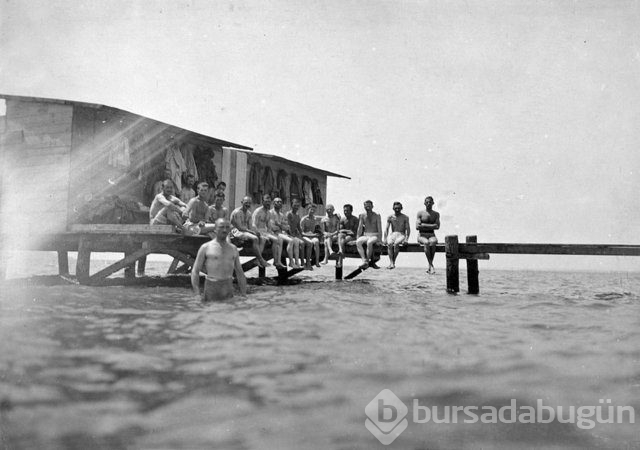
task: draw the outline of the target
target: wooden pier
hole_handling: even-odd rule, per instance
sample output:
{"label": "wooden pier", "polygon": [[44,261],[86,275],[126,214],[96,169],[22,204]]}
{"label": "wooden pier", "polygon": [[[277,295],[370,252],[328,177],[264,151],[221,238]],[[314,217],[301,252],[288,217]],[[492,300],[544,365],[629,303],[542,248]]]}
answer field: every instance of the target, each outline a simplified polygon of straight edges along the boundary
{"label": "wooden pier", "polygon": [[[147,254],[165,254],[174,258],[167,273],[174,274],[188,273],[191,269],[199,247],[210,239],[206,236],[185,236],[174,232],[172,227],[167,225],[115,225],[111,224],[93,225],[72,225],[70,231],[53,235],[41,235],[27,243],[19,242],[20,250],[55,251],[58,255],[58,269],[60,275],[69,275],[68,252],[77,252],[75,275],[79,284],[102,285],[108,277],[124,269],[124,284],[144,274]],[[459,242],[458,236],[450,235],[445,237],[445,243],[436,245],[436,252],[446,254],[446,291],[453,294],[460,292],[459,260],[466,259],[468,294],[479,294],[479,279],[478,260],[488,260],[491,254],[599,255],[624,256],[640,256],[640,245],[584,244],[498,243],[479,243],[476,236],[467,236],[464,242]],[[101,252],[122,253],[123,257],[101,270],[91,274],[91,254]],[[335,280],[353,279],[367,269],[358,268],[343,277],[342,261],[338,260],[334,254],[330,259],[335,261]],[[241,247],[240,256],[252,258],[242,264],[244,272],[259,266],[250,247]],[[284,282],[304,269],[281,269],[275,278],[277,282]],[[409,243],[399,247],[401,252],[424,253],[422,244]],[[345,258],[359,258],[354,241],[346,246]],[[377,245],[375,259],[388,254],[385,246]],[[266,268],[259,267],[258,277],[266,277]],[[268,247],[263,256],[268,260],[273,259]],[[4,249],[11,249],[11,243],[4,240]],[[321,243],[321,257],[325,256],[324,249]]]}

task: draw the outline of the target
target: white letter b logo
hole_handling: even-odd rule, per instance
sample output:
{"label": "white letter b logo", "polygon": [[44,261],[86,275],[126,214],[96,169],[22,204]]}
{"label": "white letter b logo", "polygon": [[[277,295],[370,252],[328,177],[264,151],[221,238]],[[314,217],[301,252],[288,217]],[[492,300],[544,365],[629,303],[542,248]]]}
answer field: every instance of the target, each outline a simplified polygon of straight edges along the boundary
{"label": "white letter b logo", "polygon": [[407,427],[409,422],[405,418],[408,412],[406,405],[390,390],[384,388],[365,408],[365,412],[368,418],[365,421],[366,428],[384,445],[390,445]]}

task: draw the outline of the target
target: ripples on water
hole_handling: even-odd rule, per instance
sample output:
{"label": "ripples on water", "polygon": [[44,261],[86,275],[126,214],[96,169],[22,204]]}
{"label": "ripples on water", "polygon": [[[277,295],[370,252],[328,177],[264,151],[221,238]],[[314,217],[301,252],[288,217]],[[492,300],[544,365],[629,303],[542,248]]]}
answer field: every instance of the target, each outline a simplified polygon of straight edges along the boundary
{"label": "ripples on water", "polygon": [[[0,443],[7,448],[363,448],[381,447],[364,426],[364,408],[381,389],[389,388],[408,404],[416,397],[422,405],[508,405],[512,397],[521,405],[535,405],[536,398],[548,405],[598,405],[598,399],[611,399],[614,405],[632,405],[640,412],[639,274],[606,274],[531,272],[481,272],[481,296],[444,294],[444,275],[428,276],[418,269],[371,270],[351,282],[334,282],[330,266],[291,286],[250,286],[249,298],[232,303],[202,304],[194,300],[186,287],[103,287],[23,285],[12,283],[2,289],[0,326]],[[390,448],[639,448],[637,425],[598,425],[592,430],[582,430],[571,424],[411,424]]]}

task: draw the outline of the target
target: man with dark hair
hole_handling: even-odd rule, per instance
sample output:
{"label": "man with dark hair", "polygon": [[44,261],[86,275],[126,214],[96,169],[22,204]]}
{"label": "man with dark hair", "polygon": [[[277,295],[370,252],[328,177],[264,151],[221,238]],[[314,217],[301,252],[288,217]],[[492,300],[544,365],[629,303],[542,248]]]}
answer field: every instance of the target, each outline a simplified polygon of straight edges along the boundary
{"label": "man with dark hair", "polygon": [[[388,252],[390,263],[387,269],[394,269],[399,250],[399,246],[407,242],[410,234],[410,225],[408,216],[402,213],[403,205],[399,202],[394,202],[393,207],[394,214],[390,215],[387,219],[387,223],[383,239],[388,247]],[[389,228],[391,228],[391,233],[389,233]]]}
{"label": "man with dark hair", "polygon": [[261,240],[260,243],[260,253],[262,254],[267,240],[271,242],[272,253],[274,258],[274,265],[279,269],[285,269],[285,267],[278,258],[281,254],[282,239],[273,232],[271,223],[272,219],[271,212],[271,208],[272,200],[270,194],[264,194],[262,198],[262,205],[255,210],[252,215],[252,227],[259,232]]}
{"label": "man with dark hair", "polygon": [[350,204],[344,204],[343,209],[344,216],[340,221],[340,226],[338,236],[338,245],[339,251],[338,256],[339,256],[337,264],[339,267],[342,266],[342,260],[344,256],[346,243],[357,240],[356,239],[359,221],[358,217],[353,216],[353,206]]}
{"label": "man with dark hair", "polygon": [[261,240],[260,233],[252,228],[251,221],[252,215],[250,210],[252,202],[250,197],[244,197],[242,200],[242,205],[234,210],[231,214],[230,222],[232,226],[231,235],[234,239],[251,242],[252,248],[260,266],[263,267],[268,267],[269,263],[263,258],[260,249],[260,242]]}
{"label": "man with dark hair", "polygon": [[183,230],[183,224],[182,213],[186,206],[181,200],[174,196],[174,184],[171,179],[166,179],[162,184],[162,192],[155,196],[149,211],[151,225],[166,224],[174,224],[178,232]]}
{"label": "man with dark hair", "polygon": [[308,270],[312,270],[311,263],[311,247],[315,252],[315,267],[321,267],[319,263],[319,244],[321,236],[320,226],[315,216],[316,205],[312,203],[307,205],[308,214],[302,218],[300,224],[304,241],[309,247],[307,254],[307,261],[305,267]]}
{"label": "man with dark hair", "polygon": [[213,224],[205,224],[209,214],[209,206],[205,200],[208,194],[208,183],[204,182],[199,182],[197,186],[197,196],[193,198],[189,201],[183,214],[183,217],[186,217],[185,226],[186,230],[185,233],[191,235],[206,234],[214,231],[215,227]]}
{"label": "man with dark hair", "polygon": [[[382,237],[381,216],[373,211],[373,202],[367,199],[364,203],[365,213],[360,214],[357,235],[356,246],[359,254],[363,262],[359,268],[365,269],[370,266],[375,269],[379,269],[374,260],[374,244],[380,242]],[[366,254],[363,247],[366,243]]]}
{"label": "man with dark hair", "polygon": [[436,211],[432,209],[434,202],[433,198],[431,196],[427,196],[424,201],[425,209],[424,211],[419,211],[417,215],[416,228],[419,233],[418,242],[424,246],[424,249],[429,265],[427,273],[431,274],[435,274],[435,270],[433,263],[436,249],[436,245],[438,241],[434,231],[440,228],[440,214]]}

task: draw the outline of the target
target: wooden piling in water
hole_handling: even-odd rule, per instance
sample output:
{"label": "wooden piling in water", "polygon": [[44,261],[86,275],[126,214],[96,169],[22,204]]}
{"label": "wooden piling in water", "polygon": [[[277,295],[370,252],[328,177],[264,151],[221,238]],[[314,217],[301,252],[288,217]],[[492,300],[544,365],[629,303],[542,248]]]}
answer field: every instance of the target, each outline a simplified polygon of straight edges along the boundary
{"label": "wooden piling in water", "polygon": [[[466,258],[467,272],[468,294],[479,294],[479,279],[478,260],[476,259]],[[465,241],[467,245],[467,252],[471,253],[472,252],[474,253],[478,250],[472,245],[477,243],[477,235],[466,236]]]}
{"label": "wooden piling in water", "polygon": [[80,283],[84,284],[89,279],[90,275],[90,261],[91,251],[88,240],[83,237],[79,239],[78,248],[78,253],[76,265],[76,277]]}
{"label": "wooden piling in water", "polygon": [[458,235],[450,235],[445,237],[446,268],[446,274],[447,292],[452,293],[459,293],[459,260],[458,239]]}
{"label": "wooden piling in water", "polygon": [[[130,279],[135,279],[135,264],[136,266],[135,260],[134,262],[124,268],[124,275],[125,279],[132,280]],[[124,252],[125,258],[128,257],[133,254],[132,253],[131,251]]]}
{"label": "wooden piling in water", "polygon": [[69,273],[68,252],[66,251],[59,250],[58,252],[57,250],[58,266],[58,271],[59,275],[69,275]]}

